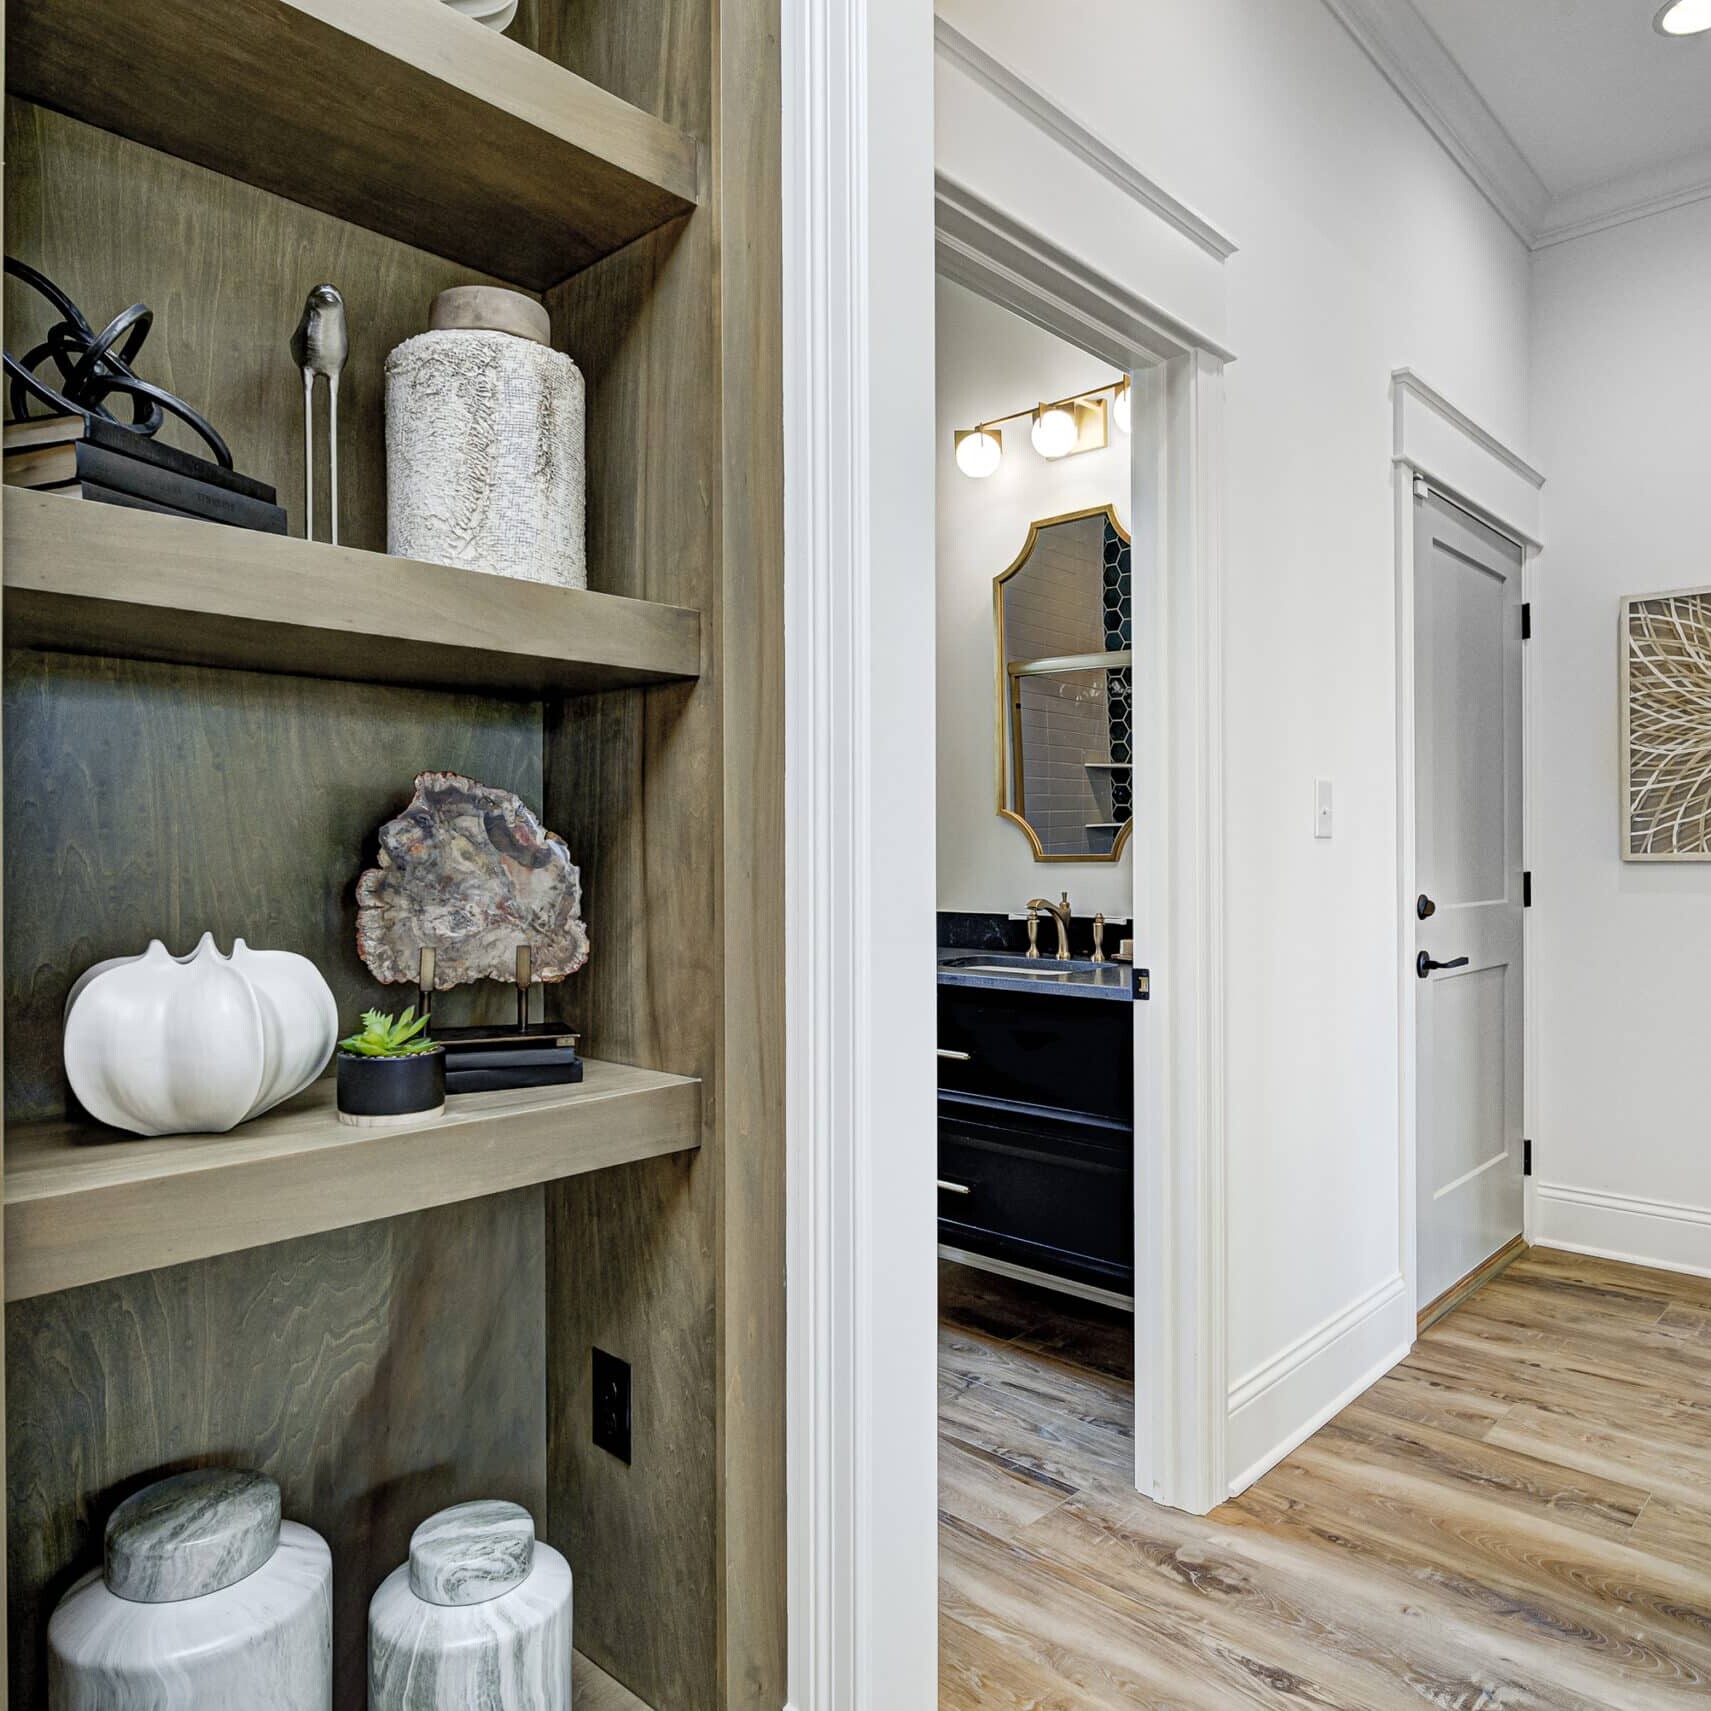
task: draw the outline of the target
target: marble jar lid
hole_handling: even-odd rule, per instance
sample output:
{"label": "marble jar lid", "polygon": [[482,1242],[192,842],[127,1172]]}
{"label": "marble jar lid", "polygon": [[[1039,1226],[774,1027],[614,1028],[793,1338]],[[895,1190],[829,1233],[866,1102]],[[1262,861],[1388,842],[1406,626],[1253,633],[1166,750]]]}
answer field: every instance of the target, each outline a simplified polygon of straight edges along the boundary
{"label": "marble jar lid", "polygon": [[416,1527],[410,1542],[409,1575],[411,1590],[420,1600],[442,1606],[477,1605],[498,1598],[527,1579],[532,1569],[535,1543],[534,1521],[527,1510],[509,1501],[473,1501],[442,1510]]}
{"label": "marble jar lid", "polygon": [[269,1563],[279,1545],[282,1501],[276,1481],[254,1471],[211,1468],[182,1473],[151,1484],[122,1502],[111,1514],[105,1530],[105,1583],[116,1596],[136,1603],[171,1603],[205,1596],[237,1583]]}

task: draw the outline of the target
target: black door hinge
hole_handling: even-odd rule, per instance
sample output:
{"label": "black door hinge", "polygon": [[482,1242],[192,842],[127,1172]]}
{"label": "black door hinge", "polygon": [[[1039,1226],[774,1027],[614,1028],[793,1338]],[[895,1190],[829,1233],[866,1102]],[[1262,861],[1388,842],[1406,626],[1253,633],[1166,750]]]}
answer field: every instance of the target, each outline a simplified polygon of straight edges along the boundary
{"label": "black door hinge", "polygon": [[1530,1139],[1523,1139],[1523,1175],[1530,1178],[1533,1174],[1532,1161],[1532,1143]]}
{"label": "black door hinge", "polygon": [[1526,642],[1532,638],[1532,628],[1531,605],[1530,601],[1522,603],[1521,610],[1521,639]]}
{"label": "black door hinge", "polygon": [[1523,908],[1529,908],[1533,907],[1533,877],[1529,869],[1523,872]]}

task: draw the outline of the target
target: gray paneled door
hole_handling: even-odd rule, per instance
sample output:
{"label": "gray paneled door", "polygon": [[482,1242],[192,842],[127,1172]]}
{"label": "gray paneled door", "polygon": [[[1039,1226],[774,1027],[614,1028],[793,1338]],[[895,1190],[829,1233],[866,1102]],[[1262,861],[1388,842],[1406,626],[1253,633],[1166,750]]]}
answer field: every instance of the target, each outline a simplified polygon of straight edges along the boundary
{"label": "gray paneled door", "polygon": [[1418,1261],[1418,1301],[1425,1306],[1479,1266],[1523,1230],[1522,550],[1443,499],[1418,490],[1415,502],[1416,844],[1420,897],[1416,906]]}

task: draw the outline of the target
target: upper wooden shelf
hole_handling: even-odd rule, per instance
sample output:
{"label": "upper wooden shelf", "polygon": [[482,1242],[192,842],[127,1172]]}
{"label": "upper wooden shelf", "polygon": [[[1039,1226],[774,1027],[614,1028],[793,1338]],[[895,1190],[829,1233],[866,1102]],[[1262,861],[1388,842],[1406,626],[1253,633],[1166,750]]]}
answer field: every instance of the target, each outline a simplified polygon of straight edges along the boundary
{"label": "upper wooden shelf", "polygon": [[569,590],[353,549],[93,503],[56,494],[8,487],[4,494],[4,633],[9,645],[279,673],[535,696],[614,689],[694,677],[700,670],[700,617],[693,610],[592,592]]}
{"label": "upper wooden shelf", "polygon": [[231,1133],[139,1139],[91,1124],[66,1120],[8,1126],[5,1142],[5,1297],[14,1300],[692,1149],[699,1145],[700,1083],[692,1079],[589,1060],[580,1086],[453,1096],[444,1117],[421,1127],[391,1130],[353,1128],[337,1122],[331,1079]]}
{"label": "upper wooden shelf", "polygon": [[12,92],[100,127],[530,289],[545,289],[692,208],[699,194],[700,157],[695,139],[434,0],[174,0],[16,0],[7,9],[6,75]]}

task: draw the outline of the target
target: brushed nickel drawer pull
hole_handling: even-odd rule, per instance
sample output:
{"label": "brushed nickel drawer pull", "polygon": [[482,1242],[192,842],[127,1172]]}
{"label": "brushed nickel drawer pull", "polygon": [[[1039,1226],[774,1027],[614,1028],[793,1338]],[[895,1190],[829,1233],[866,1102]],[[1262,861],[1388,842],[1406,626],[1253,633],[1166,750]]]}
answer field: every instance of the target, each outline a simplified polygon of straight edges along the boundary
{"label": "brushed nickel drawer pull", "polygon": [[941,1192],[947,1192],[963,1196],[968,1196],[972,1194],[973,1190],[971,1186],[938,1179],[937,1186]]}
{"label": "brushed nickel drawer pull", "polygon": [[972,1061],[972,1053],[940,1047],[936,1049],[939,1059],[963,1062]]}

